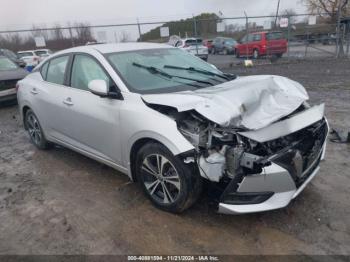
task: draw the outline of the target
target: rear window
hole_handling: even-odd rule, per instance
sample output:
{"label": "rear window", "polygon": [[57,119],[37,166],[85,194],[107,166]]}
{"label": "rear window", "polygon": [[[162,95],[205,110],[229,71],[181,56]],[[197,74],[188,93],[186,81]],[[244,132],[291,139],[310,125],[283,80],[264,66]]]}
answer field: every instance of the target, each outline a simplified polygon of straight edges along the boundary
{"label": "rear window", "polygon": [[277,40],[284,39],[283,33],[281,32],[274,32],[272,33],[267,33],[266,35],[266,39],[269,40]]}
{"label": "rear window", "polygon": [[35,55],[31,52],[20,52],[22,53],[18,53],[19,58],[25,57],[27,56],[31,56]]}
{"label": "rear window", "polygon": [[261,41],[261,34],[255,34],[253,37],[253,41]]}
{"label": "rear window", "polygon": [[35,54],[39,56],[45,55],[49,54],[45,51],[35,51]]}
{"label": "rear window", "polygon": [[202,42],[202,39],[189,39],[191,40],[186,40],[185,44],[187,45],[191,45],[202,44],[203,40]]}

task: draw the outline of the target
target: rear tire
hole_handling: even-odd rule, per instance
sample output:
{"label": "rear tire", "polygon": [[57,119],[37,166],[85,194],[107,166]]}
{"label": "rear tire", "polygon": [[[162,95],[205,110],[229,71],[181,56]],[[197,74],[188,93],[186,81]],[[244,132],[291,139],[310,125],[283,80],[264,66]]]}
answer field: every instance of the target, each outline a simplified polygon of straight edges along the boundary
{"label": "rear tire", "polygon": [[38,148],[44,150],[49,148],[52,144],[48,141],[46,139],[44,133],[37,117],[31,109],[28,109],[25,115],[25,125],[27,129],[32,143]]}
{"label": "rear tire", "polygon": [[240,54],[238,50],[237,49],[235,50],[236,58],[240,58]]}
{"label": "rear tire", "polygon": [[146,195],[157,208],[174,213],[180,213],[195,203],[201,193],[202,187],[202,180],[194,165],[185,164],[181,159],[175,156],[165,147],[158,143],[148,143],[141,148],[138,153],[136,159],[136,171],[137,179]]}

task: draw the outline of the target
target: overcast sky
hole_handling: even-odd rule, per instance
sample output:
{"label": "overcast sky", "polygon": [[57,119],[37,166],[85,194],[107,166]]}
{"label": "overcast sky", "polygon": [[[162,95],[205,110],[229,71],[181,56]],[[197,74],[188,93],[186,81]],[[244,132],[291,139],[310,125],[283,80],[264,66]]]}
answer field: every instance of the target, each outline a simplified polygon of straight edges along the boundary
{"label": "overcast sky", "polygon": [[[189,17],[192,13],[196,15],[202,12],[213,12],[218,13],[220,10],[226,16],[242,16],[244,10],[250,15],[268,15],[275,11],[278,0],[125,0],[39,0],[0,0],[0,29],[18,29],[31,27],[32,24],[45,25],[49,26],[55,23],[65,24],[69,21],[83,21],[92,24],[119,23],[125,23],[134,22],[138,16],[141,21],[165,20]],[[281,10],[288,8],[292,8],[299,12],[305,12],[304,7],[300,4],[300,0],[281,0]]]}

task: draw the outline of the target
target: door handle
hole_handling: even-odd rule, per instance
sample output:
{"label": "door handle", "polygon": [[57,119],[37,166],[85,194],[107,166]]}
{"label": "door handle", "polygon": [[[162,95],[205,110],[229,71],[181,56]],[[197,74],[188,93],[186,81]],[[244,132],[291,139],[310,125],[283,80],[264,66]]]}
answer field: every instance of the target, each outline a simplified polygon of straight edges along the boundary
{"label": "door handle", "polygon": [[36,88],[32,88],[32,90],[30,92],[35,95],[39,93],[38,92]]}
{"label": "door handle", "polygon": [[74,104],[69,96],[68,98],[66,98],[63,102],[64,104],[69,105],[69,106],[74,105]]}

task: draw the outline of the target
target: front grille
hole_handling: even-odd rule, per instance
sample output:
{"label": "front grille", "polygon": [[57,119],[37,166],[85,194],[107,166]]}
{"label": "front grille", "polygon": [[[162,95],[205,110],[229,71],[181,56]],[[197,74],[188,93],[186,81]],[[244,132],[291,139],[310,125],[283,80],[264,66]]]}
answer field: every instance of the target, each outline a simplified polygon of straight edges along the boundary
{"label": "front grille", "polygon": [[328,128],[325,119],[324,119],[306,128],[301,131],[301,140],[293,146],[286,152],[275,158],[273,161],[284,168],[290,173],[298,188],[309,177],[318,165],[320,160],[324,143],[328,132]]}
{"label": "front grille", "polygon": [[16,84],[18,80],[0,80],[0,91],[2,91],[10,89],[15,88]]}

